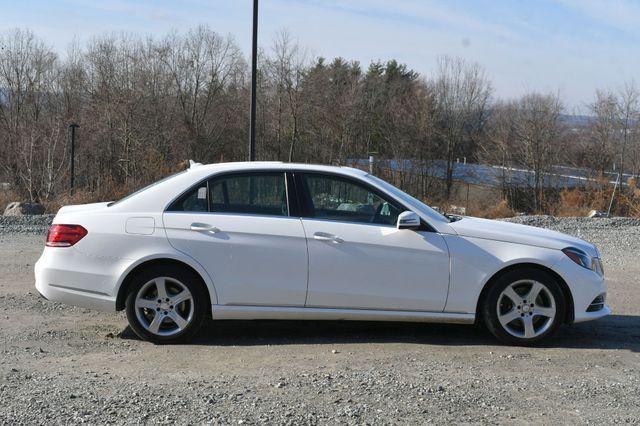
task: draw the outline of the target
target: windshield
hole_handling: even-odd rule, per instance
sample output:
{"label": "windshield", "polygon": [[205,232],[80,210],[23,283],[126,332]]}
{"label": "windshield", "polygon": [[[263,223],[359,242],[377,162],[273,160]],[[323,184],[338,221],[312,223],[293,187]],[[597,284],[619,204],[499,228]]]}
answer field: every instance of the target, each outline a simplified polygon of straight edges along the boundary
{"label": "windshield", "polygon": [[429,206],[385,181],[371,174],[367,174],[366,177],[399,199],[405,201],[410,204],[414,204],[440,218],[445,221],[449,222],[453,221],[450,218],[438,212]]}

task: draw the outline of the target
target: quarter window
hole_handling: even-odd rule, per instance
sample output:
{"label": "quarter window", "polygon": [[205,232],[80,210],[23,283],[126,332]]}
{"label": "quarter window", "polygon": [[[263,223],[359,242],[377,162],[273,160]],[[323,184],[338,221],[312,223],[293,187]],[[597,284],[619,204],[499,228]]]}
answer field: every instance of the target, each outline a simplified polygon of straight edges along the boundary
{"label": "quarter window", "polygon": [[353,222],[392,225],[396,224],[398,215],[401,211],[397,205],[383,198],[375,192],[368,189],[364,186],[348,180],[326,175],[306,174],[304,178],[309,197],[310,216],[318,219]]}
{"label": "quarter window", "polygon": [[168,211],[191,212],[208,212],[207,195],[207,186],[206,182],[191,190],[174,202],[168,209]]}

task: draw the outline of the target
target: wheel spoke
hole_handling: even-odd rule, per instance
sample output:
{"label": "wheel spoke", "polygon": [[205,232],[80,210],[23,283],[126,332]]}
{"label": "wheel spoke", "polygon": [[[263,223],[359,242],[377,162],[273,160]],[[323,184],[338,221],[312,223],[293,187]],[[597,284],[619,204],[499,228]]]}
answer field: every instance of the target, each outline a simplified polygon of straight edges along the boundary
{"label": "wheel spoke", "polygon": [[514,305],[517,305],[521,303],[522,299],[522,297],[516,293],[512,287],[508,287],[503,291],[503,295],[507,296],[512,301]]}
{"label": "wheel spoke", "polygon": [[517,318],[520,318],[520,314],[516,309],[512,309],[512,310],[503,315],[499,315],[499,320],[502,325],[505,326]]}
{"label": "wheel spoke", "polygon": [[168,297],[166,287],[166,283],[164,278],[156,278],[155,280],[155,284],[157,289],[158,297],[159,298],[163,300],[167,298]]}
{"label": "wheel spoke", "polygon": [[183,290],[183,291],[176,295],[171,298],[170,297],[171,303],[175,306],[176,306],[185,301],[193,299],[192,298],[190,292],[186,290]]}
{"label": "wheel spoke", "polygon": [[534,281],[530,290],[526,297],[525,297],[527,301],[530,301],[530,303],[534,303],[538,296],[540,292],[544,287],[540,282]]}
{"label": "wheel spoke", "polygon": [[535,330],[534,328],[532,316],[528,315],[525,315],[522,319],[524,326],[524,337],[527,338],[531,338],[535,336]]}
{"label": "wheel spoke", "polygon": [[183,329],[188,325],[188,321],[181,316],[176,311],[172,311],[168,313],[168,317],[181,329]]}
{"label": "wheel spoke", "polygon": [[542,307],[536,306],[535,308],[534,315],[537,315],[550,318],[554,318],[556,313],[556,312],[555,308],[551,307]]}
{"label": "wheel spoke", "polygon": [[160,326],[162,322],[162,316],[158,313],[156,312],[154,317],[150,325],[149,326],[149,331],[150,331],[155,334],[158,334]]}
{"label": "wheel spoke", "polygon": [[154,309],[154,311],[156,307],[156,303],[155,300],[151,300],[142,298],[138,298],[135,303],[136,308],[141,308]]}

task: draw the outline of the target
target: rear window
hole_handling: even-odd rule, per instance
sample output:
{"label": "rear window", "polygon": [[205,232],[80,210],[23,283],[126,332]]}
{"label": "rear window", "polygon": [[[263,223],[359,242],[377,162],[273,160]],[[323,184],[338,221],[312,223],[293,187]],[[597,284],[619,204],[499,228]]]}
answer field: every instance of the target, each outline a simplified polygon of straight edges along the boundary
{"label": "rear window", "polygon": [[111,202],[107,206],[109,207],[118,204],[122,202],[159,184],[165,182],[186,172],[188,170],[182,170],[182,171],[166,177],[153,183],[142,188],[116,201]]}

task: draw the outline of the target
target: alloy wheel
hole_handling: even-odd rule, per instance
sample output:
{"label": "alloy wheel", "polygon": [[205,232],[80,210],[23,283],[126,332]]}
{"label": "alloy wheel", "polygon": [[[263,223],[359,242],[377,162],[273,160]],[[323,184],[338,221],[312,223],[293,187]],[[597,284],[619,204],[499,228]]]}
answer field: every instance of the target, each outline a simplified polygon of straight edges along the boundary
{"label": "alloy wheel", "polygon": [[166,277],[157,277],[144,284],[137,293],[135,299],[135,312],[140,325],[149,332],[159,336],[170,336],[182,332],[191,322],[194,315],[194,301],[191,293],[185,285],[174,278]]}
{"label": "alloy wheel", "polygon": [[498,320],[505,331],[514,337],[528,339],[537,337],[546,332],[553,323],[557,312],[555,299],[551,291],[542,283],[532,280],[519,280],[508,285],[499,295],[496,308]]}

